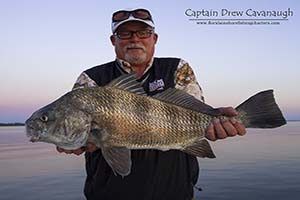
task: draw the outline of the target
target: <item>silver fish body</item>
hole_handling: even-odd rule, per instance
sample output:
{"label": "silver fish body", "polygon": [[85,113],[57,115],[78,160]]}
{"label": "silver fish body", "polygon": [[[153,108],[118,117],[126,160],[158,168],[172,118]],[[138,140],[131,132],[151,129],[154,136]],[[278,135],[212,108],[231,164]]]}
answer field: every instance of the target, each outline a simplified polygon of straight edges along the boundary
{"label": "silver fish body", "polygon": [[[101,148],[104,157],[115,173],[124,176],[129,174],[131,166],[130,149],[155,149],[162,150],[177,149],[196,156],[214,158],[215,156],[204,137],[205,131],[214,118],[226,118],[218,113],[218,111],[180,90],[170,89],[152,97],[146,96],[139,82],[135,80],[133,75],[124,75],[113,81],[108,85],[104,87],[81,88],[71,91],[54,102],[34,113],[26,122],[27,134],[32,141],[40,141],[52,143],[64,149],[76,149],[85,145],[87,141],[95,143],[97,147]],[[285,121],[280,110],[274,100],[273,91],[269,90],[260,93],[249,99],[236,108],[240,114],[236,118],[248,127],[271,128],[283,125]]]}

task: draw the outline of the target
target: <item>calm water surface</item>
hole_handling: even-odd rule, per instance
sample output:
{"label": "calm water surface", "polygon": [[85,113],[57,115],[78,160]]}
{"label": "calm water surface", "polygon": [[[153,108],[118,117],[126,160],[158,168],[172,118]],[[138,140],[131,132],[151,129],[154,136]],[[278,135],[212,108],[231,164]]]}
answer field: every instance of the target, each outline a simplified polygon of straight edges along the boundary
{"label": "calm water surface", "polygon": [[[226,140],[211,143],[217,157],[216,159],[199,159],[201,169],[199,179],[197,186],[202,188],[202,192],[196,191],[196,198],[207,200],[263,200],[267,199],[278,200],[294,200],[299,199],[300,183],[300,122],[290,122],[286,126],[271,130],[253,129],[249,129],[247,135],[243,137],[230,138]],[[77,156],[60,154],[56,152],[54,145],[41,143],[33,143],[27,142],[25,135],[24,127],[0,127],[0,200],[41,200],[84,200],[83,192],[83,188],[85,176],[83,156]]]}

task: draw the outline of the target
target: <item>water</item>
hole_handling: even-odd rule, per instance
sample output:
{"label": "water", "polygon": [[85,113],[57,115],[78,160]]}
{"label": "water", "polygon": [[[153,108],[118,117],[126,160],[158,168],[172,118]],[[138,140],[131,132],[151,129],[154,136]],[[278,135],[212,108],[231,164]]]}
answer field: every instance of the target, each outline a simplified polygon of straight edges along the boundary
{"label": "water", "polygon": [[84,161],[83,156],[59,154],[55,149],[54,145],[42,143],[31,143],[27,141],[24,127],[0,127],[0,200],[17,200],[21,199],[26,200],[38,200],[42,199],[47,200],[84,200],[83,192],[84,178],[85,180]]}
{"label": "water", "polygon": [[[294,200],[299,199],[297,194],[300,189],[300,122],[290,122],[286,126],[271,130],[253,129],[249,129],[247,136],[230,138],[225,140],[211,143],[217,158],[215,159],[199,159],[201,169],[199,179],[197,186],[202,188],[202,192],[196,191],[196,199],[213,200],[266,200],[270,199],[275,200]],[[41,143],[28,143],[24,133],[24,127],[0,127],[0,200],[37,200],[41,199],[48,200],[84,200],[83,189],[85,176],[83,156],[68,155],[56,153],[54,145]]]}
{"label": "water", "polygon": [[217,158],[213,160],[203,159],[200,160],[201,172],[197,185],[201,187],[204,191],[196,193],[197,199],[214,200],[236,200],[240,199],[247,200],[294,200],[299,199],[300,183],[300,122],[292,122],[285,126],[275,129],[270,129],[266,130],[260,129],[249,129],[247,135],[243,137],[237,137],[222,141],[212,143]]}

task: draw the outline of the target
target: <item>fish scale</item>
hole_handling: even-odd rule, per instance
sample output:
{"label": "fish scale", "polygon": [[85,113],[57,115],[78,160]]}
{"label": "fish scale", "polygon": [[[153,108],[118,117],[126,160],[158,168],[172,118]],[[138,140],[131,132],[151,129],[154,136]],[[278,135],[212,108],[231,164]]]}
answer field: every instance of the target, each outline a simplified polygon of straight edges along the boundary
{"label": "fish scale", "polygon": [[[140,148],[165,145],[179,146],[177,144],[188,145],[181,142],[187,138],[203,137],[204,132],[199,123],[200,119],[206,117],[208,120],[213,118],[184,108],[176,107],[171,104],[162,103],[161,101],[145,96],[141,97],[129,92],[111,88],[104,93],[107,94],[111,93],[111,96],[122,96],[122,99],[114,99],[112,103],[113,110],[118,111],[115,113],[109,112],[103,113],[108,115],[106,119],[111,122],[109,115],[114,116],[114,126],[111,131],[111,140],[107,141],[111,144],[122,146],[127,146],[130,148]],[[135,108],[137,104],[129,104],[129,106],[124,106],[124,101],[127,102],[131,101],[134,102],[139,102],[139,109]],[[95,92],[93,89],[91,92]],[[136,112],[138,109],[139,113]]]}

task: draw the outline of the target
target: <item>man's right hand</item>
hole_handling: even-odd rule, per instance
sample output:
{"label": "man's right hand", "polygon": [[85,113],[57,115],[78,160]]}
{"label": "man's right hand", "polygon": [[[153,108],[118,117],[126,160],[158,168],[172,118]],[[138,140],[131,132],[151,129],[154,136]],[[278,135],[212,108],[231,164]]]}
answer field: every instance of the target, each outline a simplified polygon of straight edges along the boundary
{"label": "man's right hand", "polygon": [[91,143],[87,143],[86,147],[82,147],[78,149],[74,150],[68,150],[58,147],[56,147],[56,148],[59,153],[63,153],[70,154],[80,155],[85,152],[93,152],[98,148],[94,145],[96,144]]}

